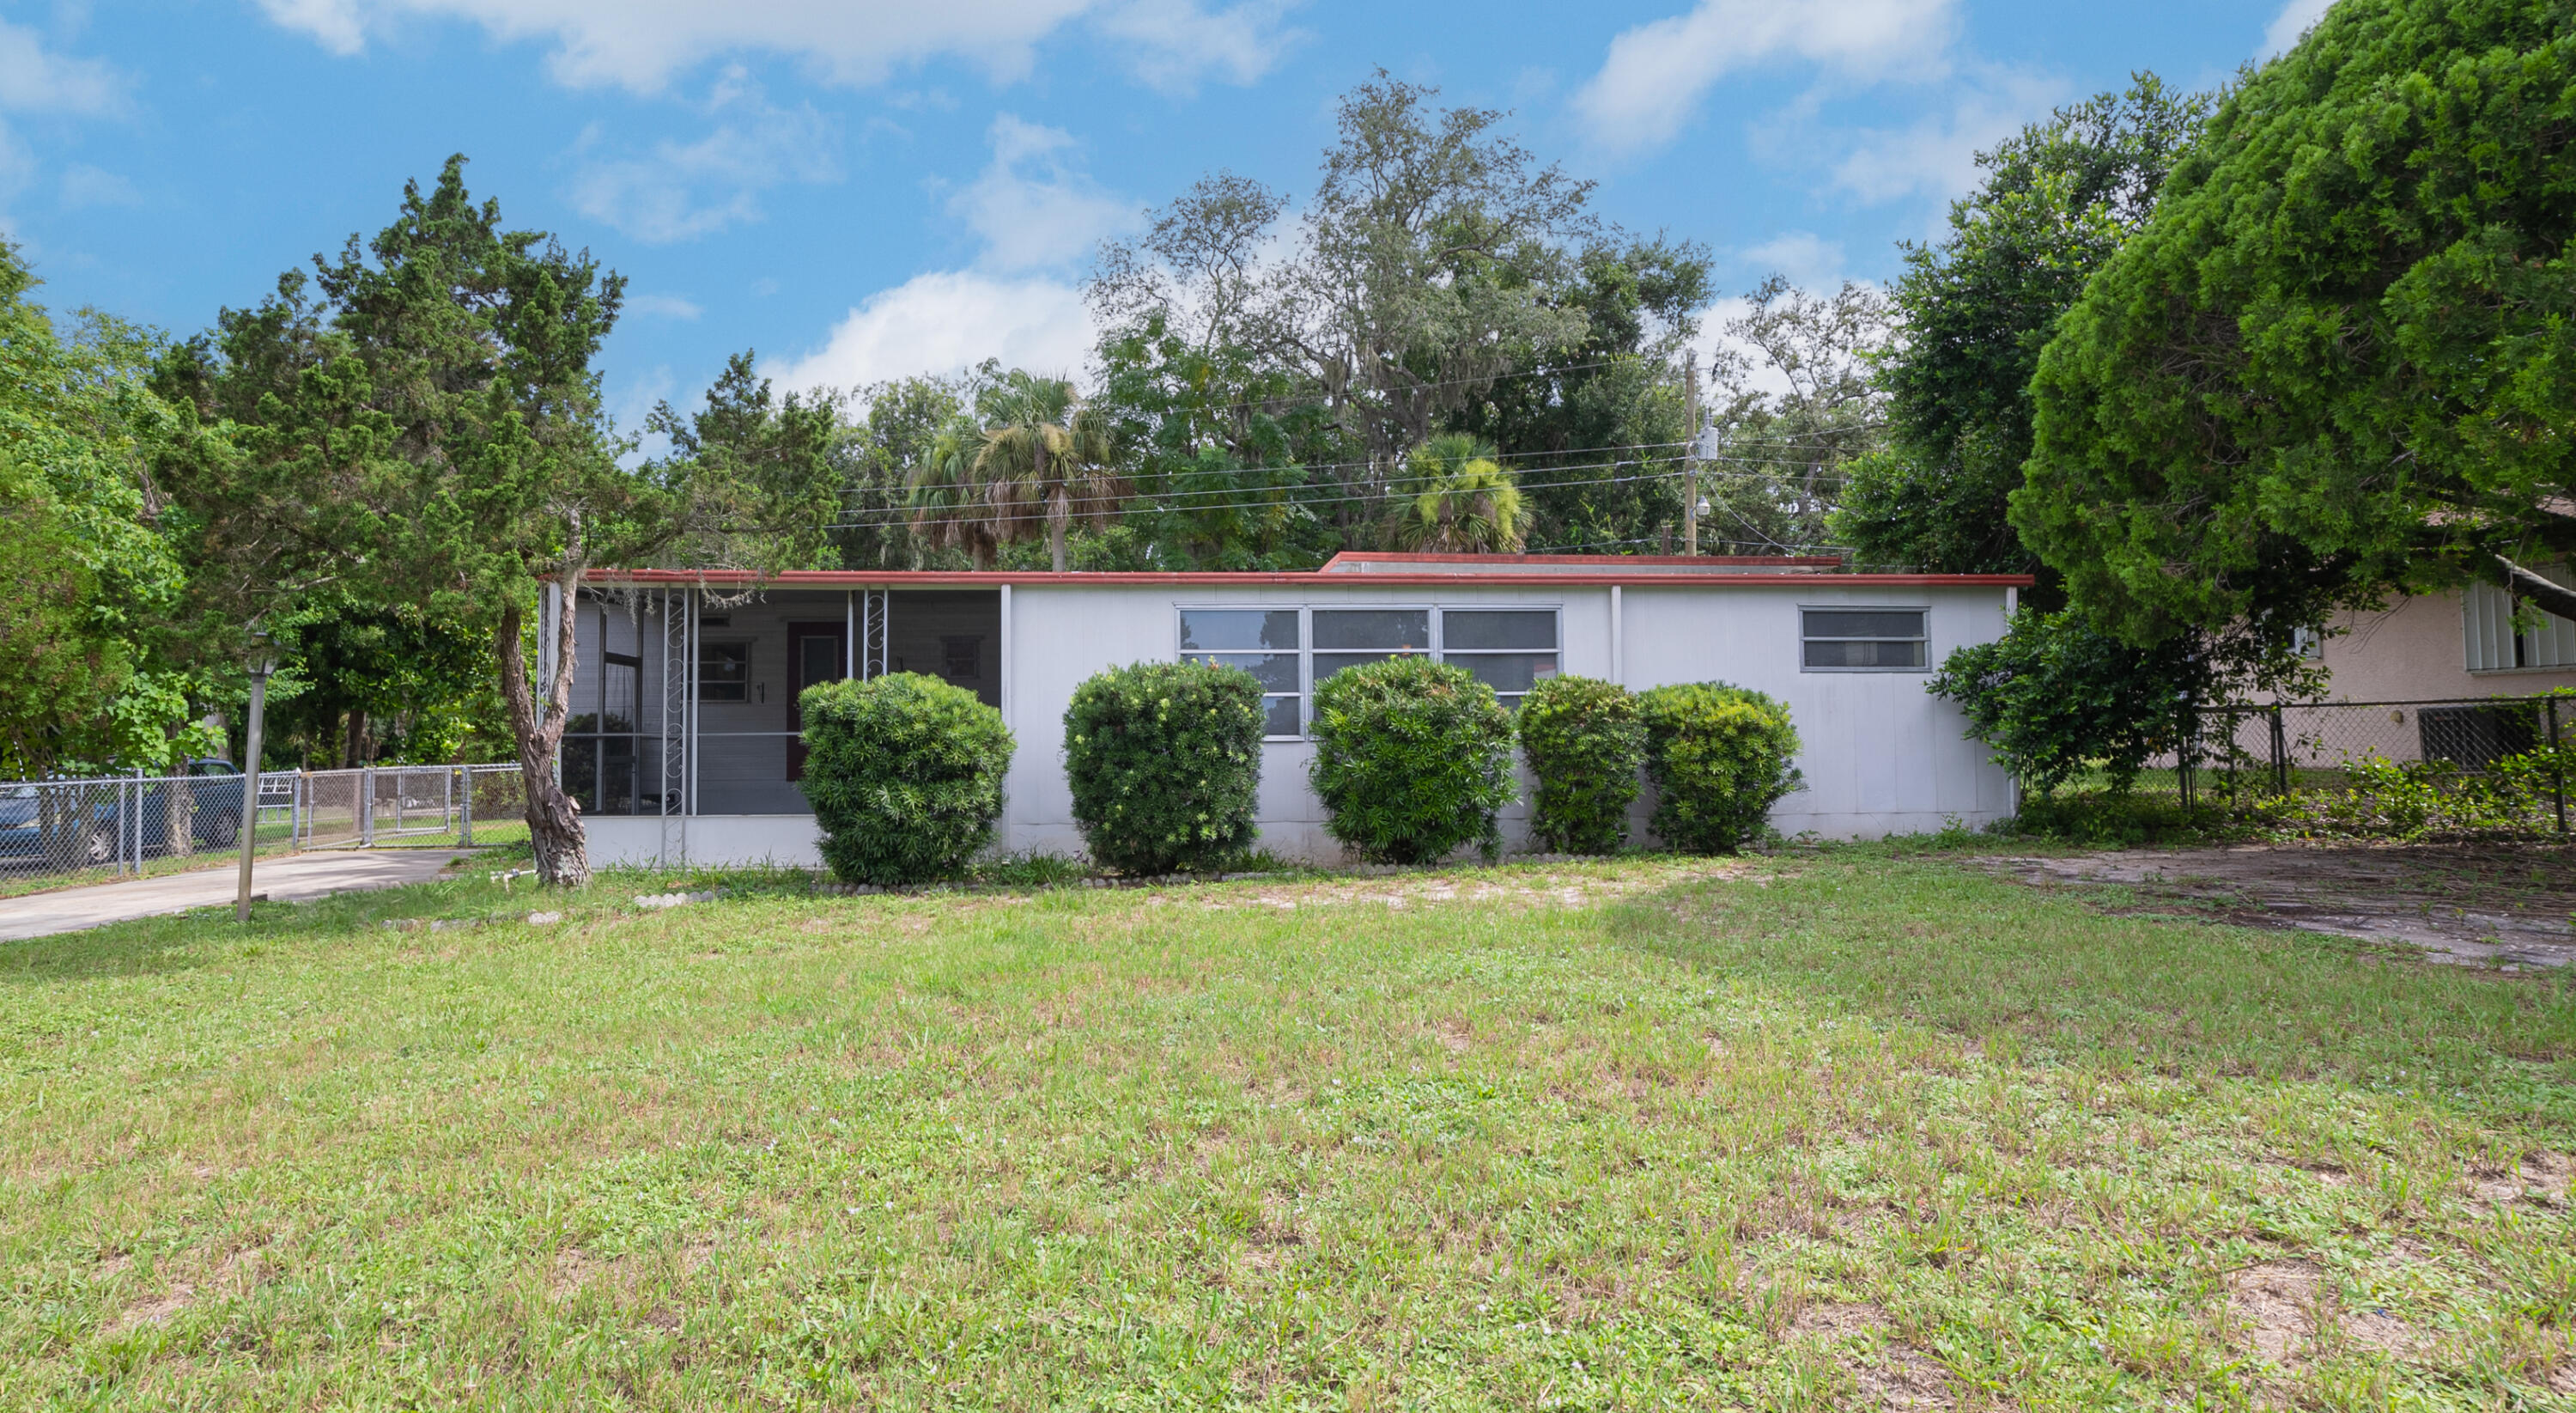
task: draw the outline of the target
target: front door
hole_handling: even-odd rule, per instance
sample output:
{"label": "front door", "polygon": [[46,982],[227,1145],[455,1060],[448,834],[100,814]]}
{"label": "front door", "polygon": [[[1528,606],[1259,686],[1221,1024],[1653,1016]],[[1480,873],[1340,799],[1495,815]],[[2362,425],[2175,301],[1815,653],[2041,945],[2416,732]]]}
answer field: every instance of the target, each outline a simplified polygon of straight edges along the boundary
{"label": "front door", "polygon": [[[847,662],[846,624],[836,623],[789,623],[788,634],[790,688],[786,707],[789,732],[802,732],[801,694],[808,687],[845,678]],[[793,781],[801,779],[807,749],[800,735],[789,737],[786,779]]]}

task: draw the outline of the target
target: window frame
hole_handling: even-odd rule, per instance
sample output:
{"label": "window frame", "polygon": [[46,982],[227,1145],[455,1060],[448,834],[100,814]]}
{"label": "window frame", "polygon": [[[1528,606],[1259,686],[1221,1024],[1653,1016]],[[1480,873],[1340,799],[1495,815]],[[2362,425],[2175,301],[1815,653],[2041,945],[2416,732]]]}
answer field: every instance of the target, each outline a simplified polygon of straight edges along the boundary
{"label": "window frame", "polygon": [[[752,704],[751,694],[754,640],[747,637],[729,637],[718,639],[700,638],[691,675],[697,689],[692,694],[693,704],[724,706]],[[710,649],[740,649],[742,656],[743,671],[739,684],[723,684],[711,681],[705,673]],[[706,689],[716,685],[739,685],[742,695],[733,697],[709,697]]]}
{"label": "window frame", "polygon": [[[1834,603],[1802,603],[1797,606],[1796,660],[1799,672],[1833,674],[1904,673],[1928,674],[1934,670],[1935,654],[1932,649],[1931,604],[1874,603],[1870,604]],[[1885,637],[1863,638],[1814,638],[1807,632],[1806,615],[1812,612],[1899,612],[1920,614],[1922,631],[1919,638]],[[1812,642],[1900,642],[1917,641],[1922,647],[1922,661],[1914,665],[1818,666],[1809,664],[1807,646]]]}
{"label": "window frame", "polygon": [[[1293,611],[1298,615],[1297,679],[1298,731],[1293,735],[1264,734],[1264,743],[1296,743],[1311,740],[1316,656],[1314,614],[1319,611],[1386,612],[1423,611],[1429,613],[1429,647],[1420,654],[1437,663],[1451,660],[1446,644],[1446,616],[1452,612],[1499,612],[1546,613],[1551,620],[1555,645],[1552,649],[1459,649],[1458,657],[1548,655],[1557,659],[1557,676],[1565,673],[1564,603],[1560,602],[1449,603],[1434,599],[1410,601],[1301,602],[1290,604],[1272,602],[1236,603],[1182,602],[1173,606],[1172,638],[1175,660],[1189,661],[1282,650],[1181,650],[1185,614],[1227,612],[1270,613]],[[1525,693],[1498,693],[1510,710]],[[1273,699],[1293,695],[1285,692],[1264,692],[1264,704]],[[1365,651],[1358,649],[1332,649],[1329,653]]]}

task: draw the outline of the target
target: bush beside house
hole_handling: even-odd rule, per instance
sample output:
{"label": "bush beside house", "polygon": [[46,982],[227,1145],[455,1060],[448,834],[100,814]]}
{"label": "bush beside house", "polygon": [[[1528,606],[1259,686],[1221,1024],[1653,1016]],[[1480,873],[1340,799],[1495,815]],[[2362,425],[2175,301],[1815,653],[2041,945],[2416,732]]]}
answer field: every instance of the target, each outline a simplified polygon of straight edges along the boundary
{"label": "bush beside house", "polygon": [[1801,774],[1791,763],[1801,746],[1785,705],[1765,694],[1720,683],[1690,683],[1651,689],[1638,700],[1648,740],[1646,773],[1658,792],[1651,827],[1667,846],[1686,853],[1732,853],[1761,834],[1778,799],[1801,787]]}
{"label": "bush beside house", "polygon": [[1640,792],[1639,772],[1645,756],[1646,737],[1636,697],[1617,684],[1579,676],[1564,676],[1538,683],[1523,700],[1516,722],[1522,753],[1536,784],[1531,827],[1542,848],[1557,852],[1601,854],[1617,852],[1628,839],[1628,811]]}
{"label": "bush beside house", "polygon": [[1065,714],[1065,758],[1075,817],[1095,862],[1132,874],[1154,874],[1212,866],[1249,848],[1257,832],[1254,823],[1264,722],[1261,683],[1240,669],[1199,663],[1150,663],[1106,670],[1079,685]]}
{"label": "bush beside house", "polygon": [[969,692],[927,675],[900,673],[868,680],[842,680],[808,688],[800,698],[807,751],[802,786],[822,833],[821,852],[836,876],[846,882],[890,886],[954,877],[991,840],[1001,811],[1003,784],[1015,744],[999,713]]}
{"label": "bush beside house", "polygon": [[1463,668],[1410,655],[1341,670],[1317,685],[1314,695],[1312,786],[1327,811],[1327,833],[1373,862],[1408,864],[1436,861],[1472,842],[1488,860],[1500,853],[1499,811],[1518,797],[1512,767],[1513,723],[1492,690]]}

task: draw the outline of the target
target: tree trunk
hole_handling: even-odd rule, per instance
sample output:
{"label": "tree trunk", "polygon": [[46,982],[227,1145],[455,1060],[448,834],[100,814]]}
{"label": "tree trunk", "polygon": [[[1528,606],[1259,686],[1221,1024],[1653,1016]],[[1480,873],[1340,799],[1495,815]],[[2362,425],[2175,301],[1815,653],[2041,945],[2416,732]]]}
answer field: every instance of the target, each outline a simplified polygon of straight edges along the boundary
{"label": "tree trunk", "polygon": [[2494,555],[2495,560],[2505,570],[2509,590],[2514,597],[2528,600],[2544,611],[2563,618],[2576,620],[2576,592],[2516,563],[2502,555]]}
{"label": "tree trunk", "polygon": [[560,584],[562,608],[555,629],[558,648],[555,674],[541,705],[528,679],[521,645],[523,618],[519,605],[505,606],[494,640],[504,699],[511,721],[526,799],[525,811],[540,880],[549,886],[586,887],[592,877],[578,805],[558,784],[556,767],[574,677],[576,609],[580,576],[577,570],[565,574]]}
{"label": "tree trunk", "polygon": [[367,712],[361,707],[352,707],[347,715],[342,764],[344,769],[354,769],[366,763],[366,755],[364,744],[367,732]]}
{"label": "tree trunk", "polygon": [[1068,573],[1069,565],[1067,542],[1067,530],[1070,513],[1069,499],[1060,487],[1048,505],[1048,532],[1054,573]]}

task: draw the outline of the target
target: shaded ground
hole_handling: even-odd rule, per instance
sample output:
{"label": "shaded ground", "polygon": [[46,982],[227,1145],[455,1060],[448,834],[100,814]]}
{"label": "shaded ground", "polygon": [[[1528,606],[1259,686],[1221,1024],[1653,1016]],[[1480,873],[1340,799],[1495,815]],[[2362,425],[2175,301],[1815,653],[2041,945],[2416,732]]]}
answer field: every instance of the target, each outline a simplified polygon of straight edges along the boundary
{"label": "shaded ground", "polygon": [[2254,845],[2178,850],[2123,850],[2076,855],[1990,858],[1980,862],[2036,884],[2124,884],[2146,903],[2214,910],[2241,924],[2329,933],[2420,949],[2435,962],[2525,968],[2560,967],[2576,959],[2576,847],[2503,844],[2473,845]]}

